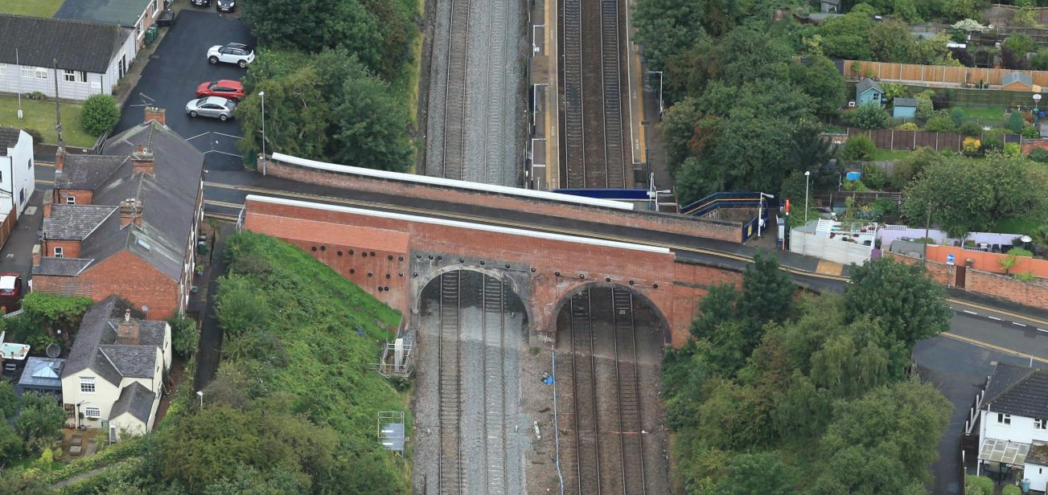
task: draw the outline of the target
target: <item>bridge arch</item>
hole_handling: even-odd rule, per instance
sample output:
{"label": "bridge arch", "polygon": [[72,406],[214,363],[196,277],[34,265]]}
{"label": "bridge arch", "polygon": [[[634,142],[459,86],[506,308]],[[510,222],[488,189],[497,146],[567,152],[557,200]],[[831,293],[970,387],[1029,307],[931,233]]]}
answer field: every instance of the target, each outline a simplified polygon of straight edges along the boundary
{"label": "bridge arch", "polygon": [[419,277],[413,277],[411,289],[411,314],[416,315],[421,314],[424,291],[443,274],[458,271],[478,273],[498,280],[507,286],[520,303],[523,316],[523,329],[527,329],[530,322],[533,322],[532,311],[529,302],[528,292],[524,289],[521,283],[513,278],[504,270],[466,264],[450,264],[434,268],[424,273],[419,273]]}
{"label": "bridge arch", "polygon": [[[672,343],[672,334],[671,321],[667,316],[667,312],[662,308],[644,292],[632,286],[615,282],[597,281],[587,281],[573,286],[569,289],[560,293],[557,297],[552,316],[551,325],[553,325],[552,331],[556,333],[556,323],[560,314],[572,297],[584,291],[596,288],[614,289],[625,290],[629,292],[646,307],[651,311],[656,318],[664,343],[668,344]],[[655,291],[664,289],[651,289]]]}

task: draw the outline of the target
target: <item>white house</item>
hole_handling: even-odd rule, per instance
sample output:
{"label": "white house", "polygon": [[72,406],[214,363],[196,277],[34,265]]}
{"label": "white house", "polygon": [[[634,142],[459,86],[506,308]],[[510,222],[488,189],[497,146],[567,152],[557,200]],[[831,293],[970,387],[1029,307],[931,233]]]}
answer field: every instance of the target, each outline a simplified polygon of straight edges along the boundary
{"label": "white house", "polygon": [[123,76],[137,53],[136,38],[131,29],[116,25],[79,21],[0,14],[0,93],[27,94],[38,92],[54,99],[56,87],[55,69],[57,65],[58,98],[70,100],[84,100],[94,94],[110,94]]}
{"label": "white house", "polygon": [[156,412],[160,399],[164,375],[169,371],[172,356],[170,327],[166,322],[141,320],[132,316],[133,310],[128,302],[115,296],[110,297],[92,306],[84,316],[74,344],[62,372],[62,396],[70,427],[80,426],[107,431],[111,441],[116,441],[123,435],[138,435],[152,430]]}
{"label": "white house", "polygon": [[0,127],[0,213],[10,216],[12,211],[15,222],[21,216],[35,188],[34,151],[32,137],[25,132],[14,128]]}
{"label": "white house", "polygon": [[1022,469],[1022,473],[1017,479],[1030,479],[1030,489],[1043,492],[1048,491],[1048,373],[1027,367],[999,363],[989,379],[982,397],[979,416],[980,431],[979,446],[979,471],[993,470],[997,471]]}

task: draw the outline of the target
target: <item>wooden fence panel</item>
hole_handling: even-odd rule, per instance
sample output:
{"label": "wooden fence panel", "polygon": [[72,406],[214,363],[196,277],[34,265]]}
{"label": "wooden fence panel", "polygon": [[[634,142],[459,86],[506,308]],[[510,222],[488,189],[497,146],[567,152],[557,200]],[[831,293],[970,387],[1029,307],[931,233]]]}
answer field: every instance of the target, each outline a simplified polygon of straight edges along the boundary
{"label": "wooden fence panel", "polygon": [[906,64],[901,66],[901,72],[897,78],[904,80],[923,80],[924,78],[922,71],[923,65]]}
{"label": "wooden fence panel", "polygon": [[[844,72],[846,76],[855,78],[870,73],[876,78],[886,81],[919,82],[960,85],[965,83],[974,84],[981,82],[990,85],[1001,86],[1004,76],[1014,71],[1003,69],[976,68],[886,63],[867,61],[844,61]],[[1017,71],[1031,76],[1034,84],[1048,87],[1048,71]],[[855,71],[855,64],[859,65],[861,74]]]}
{"label": "wooden fence panel", "polygon": [[879,130],[874,130],[870,132],[870,136],[878,148],[885,149],[892,149],[893,130],[889,129],[881,129]]}
{"label": "wooden fence panel", "polygon": [[915,138],[919,133],[916,131],[894,131],[893,148],[895,150],[915,150]]}

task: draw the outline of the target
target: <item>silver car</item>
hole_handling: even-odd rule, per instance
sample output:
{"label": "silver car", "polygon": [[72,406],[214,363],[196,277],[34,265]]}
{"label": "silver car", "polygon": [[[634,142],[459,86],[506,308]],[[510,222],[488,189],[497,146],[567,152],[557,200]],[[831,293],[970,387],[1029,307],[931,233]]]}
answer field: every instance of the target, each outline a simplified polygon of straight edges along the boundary
{"label": "silver car", "polygon": [[233,113],[236,107],[236,103],[228,99],[221,97],[211,96],[192,100],[186,104],[186,112],[192,117],[202,116],[216,118],[225,121],[234,117]]}

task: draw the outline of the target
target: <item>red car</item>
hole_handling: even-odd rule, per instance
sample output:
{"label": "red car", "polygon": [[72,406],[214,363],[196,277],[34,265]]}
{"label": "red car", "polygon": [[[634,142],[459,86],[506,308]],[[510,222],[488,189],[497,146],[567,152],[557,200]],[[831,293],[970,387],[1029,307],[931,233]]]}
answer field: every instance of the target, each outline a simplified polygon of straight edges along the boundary
{"label": "red car", "polygon": [[196,96],[199,98],[210,96],[216,96],[238,101],[245,97],[244,88],[240,82],[232,80],[219,80],[201,83],[196,90]]}
{"label": "red car", "polygon": [[0,311],[6,313],[20,309],[22,295],[22,279],[20,273],[0,273]]}

